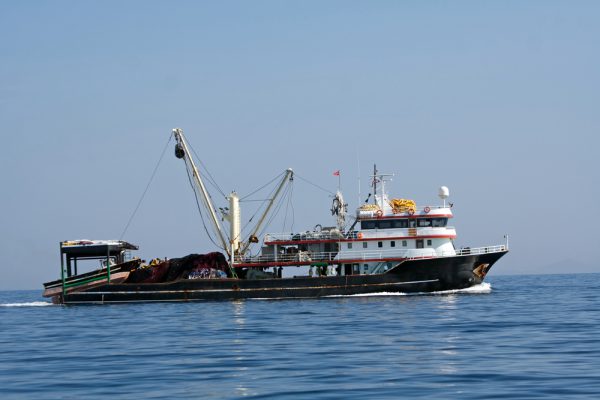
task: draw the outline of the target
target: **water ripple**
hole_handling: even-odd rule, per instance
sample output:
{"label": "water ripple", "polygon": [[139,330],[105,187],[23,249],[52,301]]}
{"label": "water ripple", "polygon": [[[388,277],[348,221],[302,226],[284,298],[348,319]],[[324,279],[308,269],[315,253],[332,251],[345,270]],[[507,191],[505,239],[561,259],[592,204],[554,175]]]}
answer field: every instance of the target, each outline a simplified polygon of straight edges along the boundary
{"label": "water ripple", "polygon": [[599,274],[493,278],[492,285],[481,285],[473,290],[413,296],[359,296],[322,299],[116,305],[92,307],[48,307],[37,292],[0,292],[0,385],[3,399],[41,398],[92,399],[144,397],[153,399],[178,398],[252,398],[256,399],[307,398],[328,399],[401,398],[497,399],[516,398],[597,398],[600,391],[600,337]]}

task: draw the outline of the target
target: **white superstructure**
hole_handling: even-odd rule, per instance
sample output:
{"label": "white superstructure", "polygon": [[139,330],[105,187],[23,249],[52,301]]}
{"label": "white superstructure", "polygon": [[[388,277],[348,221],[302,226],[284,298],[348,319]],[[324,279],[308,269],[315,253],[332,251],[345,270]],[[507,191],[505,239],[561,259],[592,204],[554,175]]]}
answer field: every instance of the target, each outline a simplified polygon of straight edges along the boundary
{"label": "white superstructure", "polygon": [[361,205],[356,211],[354,224],[344,232],[339,216],[335,211],[340,209],[341,192],[336,194],[332,211],[337,223],[336,227],[319,227],[311,231],[292,233],[269,233],[264,236],[262,251],[259,256],[238,258],[235,263],[239,266],[270,268],[271,267],[307,265],[314,266],[335,266],[333,274],[340,275],[373,274],[384,273],[404,261],[415,259],[447,257],[494,252],[507,250],[507,245],[489,246],[478,248],[456,249],[454,243],[457,234],[455,228],[448,223],[453,217],[452,204],[445,202],[449,196],[449,189],[443,185],[439,190],[439,196],[443,204],[418,206],[414,201],[406,199],[389,198],[385,190],[386,175],[373,175],[374,196],[371,201]]}

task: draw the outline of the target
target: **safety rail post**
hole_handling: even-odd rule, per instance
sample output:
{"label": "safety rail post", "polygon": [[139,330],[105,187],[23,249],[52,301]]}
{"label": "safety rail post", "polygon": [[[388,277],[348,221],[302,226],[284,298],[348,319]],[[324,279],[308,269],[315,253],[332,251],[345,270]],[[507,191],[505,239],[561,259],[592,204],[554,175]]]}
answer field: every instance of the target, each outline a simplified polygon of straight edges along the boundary
{"label": "safety rail post", "polygon": [[62,248],[63,242],[60,242],[60,248],[61,266],[61,270],[62,290],[63,300],[64,302],[65,288],[65,278],[64,263],[63,250]]}
{"label": "safety rail post", "polygon": [[107,271],[107,283],[110,283],[111,276],[110,269],[110,246],[111,245],[107,244],[107,257],[106,261]]}

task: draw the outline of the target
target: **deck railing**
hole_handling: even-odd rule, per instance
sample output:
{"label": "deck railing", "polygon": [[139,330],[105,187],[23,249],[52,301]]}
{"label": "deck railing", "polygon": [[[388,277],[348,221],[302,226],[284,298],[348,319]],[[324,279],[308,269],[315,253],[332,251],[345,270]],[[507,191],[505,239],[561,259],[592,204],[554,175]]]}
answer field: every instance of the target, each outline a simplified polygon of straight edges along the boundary
{"label": "deck railing", "polygon": [[[354,231],[350,232],[345,236],[338,232],[310,232],[293,233],[269,233],[265,235],[264,243],[277,242],[311,241],[328,240],[340,241],[346,239],[359,239],[359,231]],[[378,229],[370,229],[360,232],[364,238],[371,238],[375,235],[382,238],[399,236],[399,231],[406,236],[430,235],[434,232],[442,232],[446,233],[450,231],[455,231],[455,226],[446,226],[444,227],[425,227]],[[412,235],[409,234],[409,229],[417,229],[416,234]]]}
{"label": "deck railing", "polygon": [[[494,246],[490,246],[474,248],[465,247],[455,251],[455,255],[475,255],[489,253],[494,253],[508,250],[506,245],[496,245]],[[446,256],[443,251],[442,256]]]}
{"label": "deck railing", "polygon": [[304,251],[296,253],[263,255],[252,257],[247,257],[241,258],[236,255],[235,263],[295,263],[295,262],[307,264],[313,262],[342,262],[345,260],[358,260],[371,261],[384,260],[392,258],[397,258],[411,260],[411,259],[432,258],[473,255],[502,252],[507,250],[506,245],[495,245],[475,248],[464,248],[453,251],[437,252],[433,249],[388,250],[374,251],[330,252],[314,252]]}
{"label": "deck railing", "polygon": [[306,231],[308,232],[294,233],[270,233],[266,234],[264,240],[265,242],[284,241],[292,241],[315,240],[336,240],[345,238],[339,231],[335,232],[326,231],[322,232],[316,232]]}

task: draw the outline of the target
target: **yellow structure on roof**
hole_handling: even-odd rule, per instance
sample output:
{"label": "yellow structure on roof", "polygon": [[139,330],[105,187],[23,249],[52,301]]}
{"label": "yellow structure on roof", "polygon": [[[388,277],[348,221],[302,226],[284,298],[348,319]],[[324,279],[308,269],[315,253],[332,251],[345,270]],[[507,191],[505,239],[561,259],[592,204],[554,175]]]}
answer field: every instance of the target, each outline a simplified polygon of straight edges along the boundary
{"label": "yellow structure on roof", "polygon": [[403,213],[411,213],[411,214],[415,213],[417,208],[416,204],[413,200],[405,199],[393,199],[389,201],[389,204],[392,208],[394,214]]}
{"label": "yellow structure on roof", "polygon": [[379,205],[373,204],[364,204],[360,206],[359,210],[364,211],[375,211],[380,210],[380,209]]}

